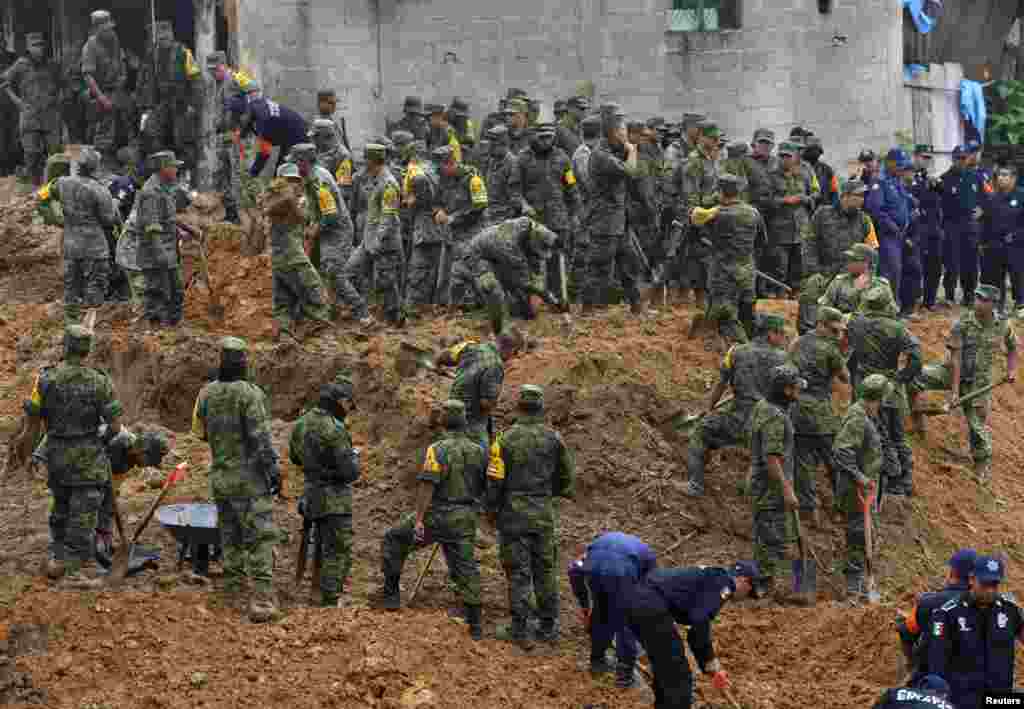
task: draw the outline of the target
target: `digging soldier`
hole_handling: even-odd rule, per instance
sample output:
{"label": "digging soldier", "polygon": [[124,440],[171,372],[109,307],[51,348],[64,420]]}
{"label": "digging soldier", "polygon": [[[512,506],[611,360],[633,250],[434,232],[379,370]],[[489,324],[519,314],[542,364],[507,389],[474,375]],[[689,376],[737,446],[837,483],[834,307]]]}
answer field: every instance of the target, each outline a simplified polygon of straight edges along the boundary
{"label": "digging soldier", "polygon": [[303,249],[305,214],[300,202],[304,190],[303,179],[294,163],[284,163],[265,194],[263,209],[270,222],[273,313],[276,341],[286,336],[297,339],[293,329],[293,321],[311,320],[315,332],[329,326],[329,311],[324,301],[321,280]]}
{"label": "digging soldier", "polygon": [[[48,471],[48,484],[54,496],[54,506],[50,517],[51,555],[46,568],[48,577],[57,580],[66,574],[68,586],[87,589],[100,587],[102,581],[87,576],[82,570],[91,564],[95,554],[95,533],[105,488],[110,484],[111,470],[106,450],[106,442],[120,432],[121,403],[117,400],[111,378],[105,372],[82,365],[92,348],[92,332],[79,325],[70,325],[64,331],[64,358],[60,364],[40,372],[24,408],[27,415],[27,440],[31,443],[43,423],[48,434],[44,455]],[[108,439],[103,441],[98,433],[105,422]]]}
{"label": "digging soldier", "polygon": [[854,313],[860,309],[862,296],[869,290],[883,287],[888,290],[890,299],[895,307],[895,301],[888,281],[870,274],[874,256],[874,250],[866,244],[856,243],[843,252],[847,259],[846,272],[838,275],[831,280],[817,304],[833,307],[846,314]]}
{"label": "digging soldier", "polygon": [[837,482],[832,450],[839,423],[832,404],[833,383],[836,379],[844,383],[851,383],[841,343],[845,326],[843,316],[838,310],[826,306],[817,309],[817,329],[802,335],[790,345],[788,351],[790,359],[808,384],[790,410],[795,435],[794,464],[795,489],[800,505],[800,510],[817,527],[820,523],[818,501],[816,490],[816,471],[822,463],[827,469],[832,485],[833,498],[837,500]]}
{"label": "digging soldier", "polygon": [[846,591],[849,599],[854,600],[863,590],[866,550],[864,505],[874,505],[884,463],[883,454],[883,438],[877,424],[880,420],[883,399],[890,394],[892,387],[884,375],[874,374],[865,378],[859,385],[859,397],[847,410],[836,434],[832,453],[837,475],[836,504],[845,518],[846,532]]}
{"label": "digging soldier", "polygon": [[843,254],[857,244],[865,244],[875,240],[873,223],[863,208],[866,187],[858,179],[850,179],[843,185],[838,207],[828,204],[819,207],[812,217],[811,227],[803,246],[803,278],[800,289],[798,325],[799,333],[803,334],[812,330],[817,322],[816,311],[819,299],[823,296],[834,279],[842,273],[846,262]]}
{"label": "digging soldier", "polygon": [[500,555],[508,580],[512,621],[509,633],[510,639],[526,650],[531,646],[527,633],[530,591],[535,595],[540,622],[536,637],[543,642],[555,642],[558,638],[559,593],[558,588],[558,540],[556,536],[556,511],[553,497],[573,499],[575,495],[575,459],[559,433],[545,424],[542,387],[525,384],[520,390],[517,421],[496,438],[490,449],[490,460],[487,470],[487,510],[496,517],[496,525],[500,535]]}
{"label": "digging soldier", "polygon": [[428,447],[424,463],[417,477],[416,508],[414,514],[406,515],[398,525],[388,530],[382,544],[382,571],[385,583],[378,596],[384,608],[395,610],[400,607],[400,576],[405,562],[412,551],[437,543],[444,552],[452,583],[456,586],[463,604],[462,614],[469,627],[469,633],[474,640],[482,639],[480,583],[479,567],[474,555],[479,513],[478,501],[482,496],[487,467],[487,455],[474,435],[468,432],[464,403],[457,400],[447,400],[443,404],[446,433],[444,437]]}
{"label": "digging soldier", "polygon": [[[745,344],[735,345],[729,349],[722,361],[719,381],[711,394],[696,431],[689,439],[687,457],[688,482],[683,492],[690,497],[701,497],[704,493],[704,473],[709,451],[732,445],[748,445],[751,415],[757,403],[770,393],[769,374],[786,360],[785,320],[781,315],[767,314],[761,317],[764,339]],[[733,388],[733,401],[716,408],[729,385]]]}
{"label": "digging soldier", "polygon": [[447,304],[455,308],[469,304],[471,294],[462,283],[454,283],[451,276],[456,265],[464,259],[467,246],[484,224],[483,216],[489,202],[486,184],[475,168],[461,164],[457,155],[449,145],[444,145],[432,151],[432,157],[440,175],[439,191],[441,200],[434,210],[435,224],[448,226],[450,241],[446,263],[441,264],[444,274],[440,296],[442,304]]}
{"label": "digging soldier", "polygon": [[[908,385],[914,428],[923,435],[924,431],[924,415],[920,412],[919,399],[922,392],[929,390],[949,390],[949,405],[957,404],[959,398],[993,383],[993,365],[1001,342],[1007,351],[1006,380],[1013,383],[1016,377],[1018,341],[1013,323],[995,316],[993,307],[1000,296],[998,286],[982,285],[975,290],[972,310],[966,312],[954,323],[946,340],[947,353],[944,363],[926,365],[918,377]],[[987,421],[991,406],[990,393],[963,404],[962,408],[969,430],[969,441],[974,463],[974,472],[980,482],[987,483],[990,477],[992,453],[991,434]]]}
{"label": "digging soldier", "polygon": [[554,305],[561,305],[557,298],[545,289],[544,278],[545,264],[557,247],[558,237],[556,233],[528,217],[520,217],[489,227],[476,236],[468,245],[464,259],[454,268],[453,283],[464,284],[480,303],[486,306],[494,333],[503,333],[510,317],[510,302],[515,305],[515,315],[533,318],[536,314],[533,298],[539,297]]}
{"label": "digging soldier", "polygon": [[138,195],[135,229],[138,233],[137,263],[143,272],[145,283],[143,317],[152,329],[157,329],[162,325],[173,327],[180,323],[183,316],[184,297],[182,279],[178,268],[177,223],[178,168],[182,165],[173,152],[165,151],[151,155],[150,160],[157,172],[149,178]]}
{"label": "digging soldier", "polygon": [[120,45],[110,13],[105,10],[98,10],[91,13],[92,34],[82,48],[81,72],[88,92],[87,113],[88,137],[93,146],[101,153],[104,169],[116,171],[118,163],[116,156],[119,118],[119,108],[126,75]]}
{"label": "digging soldier", "polygon": [[58,151],[61,143],[60,106],[61,91],[64,85],[60,66],[45,57],[46,44],[42,32],[26,34],[27,55],[18,59],[0,78],[0,82],[8,96],[20,110],[20,136],[27,174],[36,188],[42,185],[47,156]]}
{"label": "digging soldier", "polygon": [[[911,496],[913,492],[913,457],[909,444],[905,441],[902,386],[911,383],[921,372],[921,345],[898,317],[898,312],[887,287],[876,286],[867,290],[863,296],[862,311],[849,320],[848,329],[849,348],[851,353],[849,365],[854,387],[871,374],[882,374],[894,387],[882,403],[880,417],[878,421],[883,442],[885,459],[883,474],[884,491],[892,495]],[[900,356],[906,356],[906,366],[899,370]]]}
{"label": "digging soldier", "polygon": [[273,548],[278,536],[273,520],[273,497],[279,494],[281,478],[277,456],[271,439],[269,406],[265,393],[256,385],[248,381],[248,344],[240,338],[228,337],[221,340],[221,361],[217,379],[203,387],[196,400],[192,420],[192,433],[210,445],[211,461],[209,477],[212,498],[216,501],[223,546],[224,591],[232,599],[240,598],[246,578],[251,581],[252,594],[248,608],[249,618],[254,622],[267,622],[278,614],[272,593],[273,567]]}
{"label": "digging soldier", "polygon": [[317,404],[296,423],[289,444],[289,459],[304,470],[304,491],[299,510],[301,516],[315,523],[317,543],[321,545],[322,561],[320,576],[320,607],[338,607],[351,568],[353,499],[351,486],[361,475],[359,451],[354,447],[345,423],[347,413],[354,408],[352,380],[342,376],[321,387]]}
{"label": "digging soldier", "polygon": [[213,189],[221,194],[225,210],[224,221],[240,225],[239,207],[240,193],[240,160],[237,115],[228,109],[231,88],[230,71],[227,67],[227,58],[223,51],[214,51],[206,57],[206,65],[214,80],[212,87],[215,95],[209,105],[215,106],[213,124],[215,134],[214,141],[216,158],[213,169]]}

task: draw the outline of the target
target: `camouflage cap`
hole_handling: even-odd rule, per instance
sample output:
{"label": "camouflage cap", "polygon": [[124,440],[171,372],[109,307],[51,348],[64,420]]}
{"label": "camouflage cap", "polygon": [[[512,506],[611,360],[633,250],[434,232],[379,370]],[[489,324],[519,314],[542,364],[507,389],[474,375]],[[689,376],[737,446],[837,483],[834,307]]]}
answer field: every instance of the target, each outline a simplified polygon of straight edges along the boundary
{"label": "camouflage cap", "polygon": [[220,345],[222,352],[229,352],[246,353],[248,350],[248,343],[242,338],[234,336],[226,336],[220,341]]}
{"label": "camouflage cap", "polygon": [[382,161],[386,160],[387,148],[385,145],[378,143],[367,143],[364,148],[364,157],[369,160]]}
{"label": "camouflage cap", "polygon": [[575,108],[581,110],[587,110],[591,107],[591,102],[589,98],[585,96],[576,96],[569,98],[567,103],[569,107]]}
{"label": "camouflage cap", "polygon": [[320,400],[335,403],[352,399],[354,394],[354,388],[351,380],[337,377],[334,380],[323,385],[320,390],[319,395]]}
{"label": "camouflage cap", "polygon": [[99,168],[102,159],[99,153],[91,146],[82,146],[77,164],[80,173],[90,174]]}
{"label": "camouflage cap", "polygon": [[800,154],[802,146],[798,145],[791,139],[780,144],[777,151],[780,156],[784,155],[795,156]]}
{"label": "camouflage cap", "polygon": [[542,408],[544,403],[544,395],[543,388],[539,386],[530,384],[520,386],[519,404],[527,408]]}
{"label": "camouflage cap", "polygon": [[886,397],[890,390],[891,386],[887,378],[881,374],[873,374],[868,376],[861,382],[860,389],[860,395],[865,399],[873,401],[877,401]]}
{"label": "camouflage cap", "polygon": [[809,135],[805,137],[805,143],[807,147],[822,147],[822,140],[818,137],[813,135]]}
{"label": "camouflage cap", "polygon": [[60,152],[61,153],[56,153],[48,157],[47,161],[47,165],[64,164],[72,164],[71,156],[66,153]]}
{"label": "camouflage cap", "polygon": [[149,156],[149,161],[154,169],[160,169],[175,166],[181,167],[184,163],[177,159],[174,151],[167,151],[161,151],[154,153]]}
{"label": "camouflage cap", "polygon": [[64,334],[64,347],[66,355],[87,355],[91,349],[93,337],[93,331],[81,325],[74,324],[66,327]]}
{"label": "camouflage cap", "polygon": [[207,55],[205,62],[207,67],[211,68],[226,64],[227,62],[227,57],[224,51],[216,50]]}
{"label": "camouflage cap", "polygon": [[408,131],[402,130],[397,130],[392,133],[391,138],[394,145],[399,148],[403,147],[411,143],[415,140],[414,134]]}
{"label": "camouflage cap", "polygon": [[555,124],[550,122],[542,122],[544,123],[539,123],[534,127],[534,131],[539,134],[554,134],[557,132],[557,128]]}
{"label": "camouflage cap", "polygon": [[404,99],[403,108],[403,112],[411,114],[420,115],[424,114],[422,99],[416,96],[408,96]]}
{"label": "camouflage cap", "polygon": [[464,99],[457,97],[453,97],[449,110],[454,114],[463,115],[469,113],[469,105]]}
{"label": "camouflage cap", "polygon": [[317,158],[317,149],[315,145],[311,143],[301,143],[293,146],[290,153],[293,159],[297,161],[315,162]]}
{"label": "camouflage cap", "polygon": [[464,402],[456,399],[448,399],[443,402],[442,403],[441,407],[449,421],[454,417],[459,418],[465,421],[466,409]]}
{"label": "camouflage cap", "polygon": [[277,177],[289,179],[297,179],[301,180],[302,178],[297,165],[292,162],[286,162],[281,164],[276,173]]}
{"label": "camouflage cap", "polygon": [[332,120],[324,118],[318,118],[313,121],[311,134],[316,135],[330,135],[335,134],[336,130],[334,122]]}
{"label": "camouflage cap", "polygon": [[768,129],[760,128],[755,130],[753,137],[753,142],[769,142],[774,144],[775,140],[775,135],[774,131]]}
{"label": "camouflage cap", "polygon": [[843,322],[843,313],[839,310],[830,306],[819,306],[817,316],[818,323],[826,324],[836,322]]}
{"label": "camouflage cap", "polygon": [[441,114],[446,112],[445,108],[442,104],[438,103],[428,103],[425,107],[425,113],[428,115]]}
{"label": "camouflage cap", "polygon": [[557,114],[567,112],[568,108],[568,103],[563,99],[559,99],[554,102],[553,108],[553,112]]}
{"label": "camouflage cap", "polygon": [[727,158],[736,159],[748,155],[750,151],[749,145],[746,142],[738,141],[727,144]]}
{"label": "camouflage cap", "polygon": [[771,371],[770,376],[773,389],[778,390],[786,386],[795,385],[802,389],[807,387],[807,381],[801,377],[799,371],[796,366],[787,363],[774,367]]}
{"label": "camouflage cap", "polygon": [[527,98],[528,94],[525,90],[518,88],[509,88],[507,91],[507,99],[523,98]]}
{"label": "camouflage cap", "polygon": [[665,118],[661,116],[656,116],[648,119],[645,124],[647,128],[658,129],[663,127],[666,123]]}
{"label": "camouflage cap", "polygon": [[621,105],[616,102],[606,102],[600,106],[600,115],[605,116],[623,117],[626,115]]}
{"label": "camouflage cap", "polygon": [[865,244],[861,243],[856,243],[843,253],[851,261],[865,261],[872,260],[874,256],[874,252],[872,248]]}
{"label": "camouflage cap", "polygon": [[717,124],[715,122],[708,120],[704,120],[699,123],[700,134],[705,137],[709,137],[713,138],[720,137],[721,131]]}
{"label": "camouflage cap", "polygon": [[876,284],[869,287],[863,295],[862,300],[863,308],[867,311],[878,312],[887,310],[892,299],[891,291],[887,285]]}
{"label": "camouflage cap", "polygon": [[784,332],[786,323],[784,316],[770,313],[761,314],[761,326],[764,331]]}
{"label": "camouflage cap", "polygon": [[997,301],[1000,297],[1000,290],[998,286],[987,284],[977,286],[974,293],[976,298],[980,298],[987,301]]}
{"label": "camouflage cap", "polygon": [[627,122],[627,129],[631,132],[638,132],[643,130],[646,126],[645,122],[640,120],[632,120]]}
{"label": "camouflage cap", "polygon": [[862,194],[866,193],[867,189],[866,185],[861,180],[856,178],[846,180],[842,185],[841,190],[841,194]]}
{"label": "camouflage cap", "polygon": [[529,106],[527,101],[521,98],[513,98],[508,101],[508,109],[510,113],[522,113],[524,114],[529,112]]}

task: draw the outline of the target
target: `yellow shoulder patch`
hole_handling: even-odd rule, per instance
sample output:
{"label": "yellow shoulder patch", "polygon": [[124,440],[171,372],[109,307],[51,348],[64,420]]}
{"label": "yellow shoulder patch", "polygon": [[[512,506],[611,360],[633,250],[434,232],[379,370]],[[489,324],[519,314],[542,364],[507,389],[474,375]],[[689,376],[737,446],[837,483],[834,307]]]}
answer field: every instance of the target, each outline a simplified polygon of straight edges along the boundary
{"label": "yellow shoulder patch", "polygon": [[197,398],[194,407],[192,419],[192,433],[202,440],[206,440],[207,436],[205,422],[202,416],[202,391]]}
{"label": "yellow shoulder patch", "polygon": [[41,405],[41,396],[39,384],[41,373],[37,373],[34,383],[30,398],[30,401],[34,408],[38,409]]}
{"label": "yellow shoulder patch", "polygon": [[186,77],[190,79],[194,78],[200,74],[199,68],[195,61],[192,53],[188,48],[184,48],[185,56],[185,61],[184,61]]}
{"label": "yellow shoulder patch", "polygon": [[879,244],[873,221],[869,215],[865,213],[864,216],[865,224],[867,232],[864,239],[864,243],[874,249],[879,249]]}
{"label": "yellow shoulder patch", "polygon": [[470,345],[477,344],[475,341],[468,340],[452,346],[447,350],[453,361],[458,362],[459,357],[465,348]]}
{"label": "yellow shoulder patch", "polygon": [[573,187],[576,183],[576,179],[573,171],[571,166],[567,166],[565,171],[563,175],[563,180],[564,184],[568,187]]}
{"label": "yellow shoulder patch", "polygon": [[470,179],[469,186],[473,206],[477,207],[482,206],[487,206],[488,202],[488,197],[485,184],[482,178],[478,175],[474,174]]}
{"label": "yellow shoulder patch", "polygon": [[51,182],[44,185],[37,191],[36,195],[39,200],[45,202],[49,200],[51,195],[51,188],[52,182]]}
{"label": "yellow shoulder patch", "polygon": [[331,216],[336,215],[338,210],[337,203],[331,191],[328,187],[321,185],[318,189],[318,199],[321,216]]}
{"label": "yellow shoulder patch", "polygon": [[722,368],[730,371],[733,367],[733,363],[734,351],[737,345],[733,345],[727,352],[722,361]]}
{"label": "yellow shoulder patch", "polygon": [[423,472],[433,474],[440,474],[442,470],[441,466],[438,462],[433,444],[427,448],[426,458],[423,467]]}
{"label": "yellow shoulder patch", "polygon": [[394,215],[398,213],[399,203],[399,192],[397,188],[393,183],[389,183],[384,189],[381,200],[381,213],[387,215]]}
{"label": "yellow shoulder patch", "polygon": [[344,159],[338,166],[335,176],[339,185],[344,186],[351,186],[352,182],[352,163],[351,159]]}
{"label": "yellow shoulder patch", "polygon": [[500,435],[490,447],[490,458],[487,473],[488,478],[495,480],[505,480],[505,468],[501,451],[501,440]]}

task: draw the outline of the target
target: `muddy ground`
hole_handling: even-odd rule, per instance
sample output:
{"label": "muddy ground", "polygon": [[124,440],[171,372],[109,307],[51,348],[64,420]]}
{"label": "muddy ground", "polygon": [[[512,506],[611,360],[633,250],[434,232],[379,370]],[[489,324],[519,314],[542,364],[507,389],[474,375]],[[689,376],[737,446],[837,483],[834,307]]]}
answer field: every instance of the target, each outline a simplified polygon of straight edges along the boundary
{"label": "muddy ground", "polygon": [[[191,585],[176,571],[174,543],[155,523],[142,538],[164,552],[160,568],[131,579],[122,590],[93,593],[58,591],[38,575],[46,554],[46,481],[19,470],[0,483],[0,703],[79,709],[154,707],[641,707],[652,701],[644,687],[624,692],[583,672],[587,651],[566,581],[562,583],[562,638],[556,650],[527,655],[494,638],[496,625],[507,621],[506,585],[494,546],[480,543],[486,640],[476,644],[444,612],[456,602],[439,558],[413,608],[390,614],[367,609],[367,597],[380,583],[380,541],[385,530],[413,506],[408,482],[435,433],[428,424],[429,406],[446,392],[450,381],[428,374],[403,382],[393,370],[400,340],[433,347],[442,335],[481,336],[485,320],[417,320],[405,332],[360,334],[350,321],[302,346],[271,342],[269,257],[252,254],[249,235],[227,228],[211,239],[211,272],[225,317],[210,316],[210,291],[200,282],[189,289],[186,325],[173,333],[144,337],[132,332],[127,305],[104,307],[93,362],[111,371],[131,424],[166,427],[174,436],[164,472],[185,459],[191,475],[173,491],[176,500],[205,499],[208,449],[188,433],[194,397],[217,363],[216,338],[229,332],[252,342],[255,379],[270,392],[276,443],[284,461],[291,423],[322,383],[343,368],[355,373],[359,408],[349,422],[364,459],[365,475],[355,486],[355,560],[344,609],[312,609],[308,580],[298,589],[291,582],[300,521],[295,509],[302,476],[285,461],[288,501],[276,504],[276,520],[289,537],[279,548],[275,585],[287,614],[279,623],[255,627],[218,600],[219,564],[212,567],[213,588]],[[599,531],[617,529],[637,534],[653,545],[664,565],[727,563],[751,552],[751,513],[740,492],[750,457],[736,448],[719,452],[708,469],[709,495],[697,503],[680,494],[686,439],[672,427],[672,414],[697,410],[717,378],[717,356],[685,336],[693,310],[681,304],[639,322],[620,308],[578,322],[574,338],[564,336],[553,314],[527,326],[536,348],[509,364],[497,420],[508,422],[520,383],[545,385],[550,418],[577,453],[579,497],[562,505],[562,564]],[[844,532],[830,520],[810,538],[824,569],[815,609],[756,609],[740,604],[727,606],[715,626],[716,645],[744,709],[806,707],[841,709],[870,706],[878,691],[898,681],[895,615],[919,591],[935,587],[951,548],[968,544],[1008,555],[1011,589],[1019,591],[1024,493],[1019,391],[1005,386],[994,395],[995,460],[991,493],[972,482],[962,419],[933,418],[925,441],[914,439],[917,498],[886,505],[881,528],[881,606],[854,609],[836,599]],[[59,360],[61,319],[56,230],[31,224],[31,209],[16,197],[0,218],[0,426],[11,431],[37,368]],[[122,486],[122,507],[132,528],[157,491],[138,474]],[[912,324],[931,360],[940,357],[949,314]],[[701,705],[728,708],[728,702],[699,678]],[[402,587],[407,598],[425,554],[408,564]],[[794,303],[767,300],[758,307],[795,314]],[[190,214],[194,224],[209,224],[214,212]],[[836,397],[844,407],[850,394],[841,388]]]}

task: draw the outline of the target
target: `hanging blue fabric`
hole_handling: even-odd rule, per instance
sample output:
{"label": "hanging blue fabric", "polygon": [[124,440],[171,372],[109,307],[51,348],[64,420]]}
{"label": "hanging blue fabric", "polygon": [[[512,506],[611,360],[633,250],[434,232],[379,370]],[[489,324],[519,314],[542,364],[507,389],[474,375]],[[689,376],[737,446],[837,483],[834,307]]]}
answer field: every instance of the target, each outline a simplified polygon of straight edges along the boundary
{"label": "hanging blue fabric", "polygon": [[903,0],[903,7],[908,8],[910,12],[915,25],[920,33],[925,34],[929,33],[936,24],[943,11],[943,6],[941,0]]}
{"label": "hanging blue fabric", "polygon": [[960,112],[977,130],[983,141],[985,133],[985,126],[987,118],[983,88],[980,82],[966,80],[960,80]]}
{"label": "hanging blue fabric", "polygon": [[904,66],[904,80],[908,82],[912,81],[923,73],[927,73],[928,69],[927,66],[920,64],[908,64]]}

